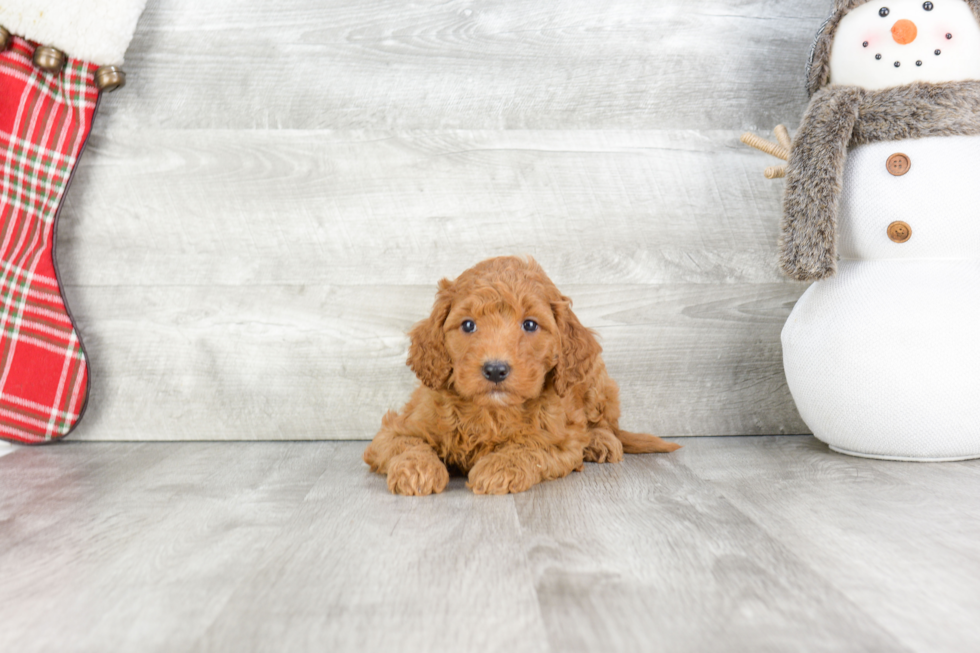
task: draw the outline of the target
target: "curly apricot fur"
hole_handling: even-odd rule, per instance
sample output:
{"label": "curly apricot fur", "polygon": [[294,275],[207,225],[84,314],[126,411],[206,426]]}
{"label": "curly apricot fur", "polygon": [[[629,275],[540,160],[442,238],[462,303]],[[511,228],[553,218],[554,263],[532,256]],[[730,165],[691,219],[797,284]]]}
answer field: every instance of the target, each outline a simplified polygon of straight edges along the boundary
{"label": "curly apricot fur", "polygon": [[[452,281],[442,279],[430,317],[412,328],[408,364],[422,382],[402,411],[385,414],[381,429],[363,454],[373,472],[387,475],[389,488],[395,494],[423,495],[441,492],[447,485],[450,469],[468,476],[468,486],[480,495],[523,492],[539,482],[560,478],[583,468],[583,462],[619,462],[625,453],[671,452],[680,446],[650,435],[620,431],[618,387],[607,373],[596,338],[571,311],[571,300],[561,294],[534,259],[502,257],[482,262]],[[488,361],[504,362],[511,370],[505,380],[494,382],[484,377],[483,368]],[[462,324],[475,327],[472,331],[463,329]]]}

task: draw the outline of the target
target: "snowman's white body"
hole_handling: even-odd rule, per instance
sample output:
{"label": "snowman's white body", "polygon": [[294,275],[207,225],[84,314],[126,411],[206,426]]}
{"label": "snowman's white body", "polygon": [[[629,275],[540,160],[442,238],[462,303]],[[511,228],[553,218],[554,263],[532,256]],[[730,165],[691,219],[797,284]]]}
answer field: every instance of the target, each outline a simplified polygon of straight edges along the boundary
{"label": "snowman's white body", "polygon": [[[838,224],[839,262],[836,276],[813,284],[799,300],[782,332],[784,364],[789,386],[803,419],[818,438],[842,452],[875,457],[924,460],[942,460],[980,457],[980,207],[976,198],[980,167],[980,137],[957,136],[867,144],[852,148],[846,162]],[[894,176],[886,170],[886,162],[895,152],[907,155],[912,164],[906,175]],[[912,237],[905,243],[892,242],[887,233],[889,224],[903,220],[912,227]]]}

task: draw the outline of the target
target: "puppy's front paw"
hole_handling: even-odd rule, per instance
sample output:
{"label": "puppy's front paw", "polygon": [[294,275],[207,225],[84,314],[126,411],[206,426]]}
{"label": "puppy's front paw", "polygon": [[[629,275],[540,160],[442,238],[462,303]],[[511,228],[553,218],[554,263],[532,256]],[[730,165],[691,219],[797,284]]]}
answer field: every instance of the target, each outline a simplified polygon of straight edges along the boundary
{"label": "puppy's front paw", "polygon": [[622,461],[624,455],[622,442],[610,431],[603,429],[595,429],[590,432],[590,441],[584,451],[584,460],[588,462],[601,463],[617,463]]}
{"label": "puppy's front paw", "polygon": [[505,454],[499,453],[492,453],[478,460],[469,473],[467,486],[476,494],[492,494],[499,495],[524,492],[541,480],[540,473],[532,471],[525,468],[529,461],[517,460]]}
{"label": "puppy's front paw", "polygon": [[393,494],[422,496],[442,492],[447,486],[449,479],[449,474],[447,468],[434,454],[421,454],[410,450],[394,457],[388,463],[387,481],[389,489]]}

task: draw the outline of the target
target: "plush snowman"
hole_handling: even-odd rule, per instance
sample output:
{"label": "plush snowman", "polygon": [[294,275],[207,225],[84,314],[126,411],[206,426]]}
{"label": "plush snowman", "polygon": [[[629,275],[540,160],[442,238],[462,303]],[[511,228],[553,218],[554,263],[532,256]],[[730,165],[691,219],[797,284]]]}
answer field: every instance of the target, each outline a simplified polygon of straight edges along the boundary
{"label": "plush snowman", "polygon": [[980,457],[980,207],[976,199],[980,169],[980,0],[836,0],[834,13],[817,34],[806,78],[811,101],[789,151],[781,245],[781,265],[795,279],[815,281],[797,303],[782,332],[785,373],[800,414],[816,436],[838,452],[869,457],[908,460],[953,460]]}

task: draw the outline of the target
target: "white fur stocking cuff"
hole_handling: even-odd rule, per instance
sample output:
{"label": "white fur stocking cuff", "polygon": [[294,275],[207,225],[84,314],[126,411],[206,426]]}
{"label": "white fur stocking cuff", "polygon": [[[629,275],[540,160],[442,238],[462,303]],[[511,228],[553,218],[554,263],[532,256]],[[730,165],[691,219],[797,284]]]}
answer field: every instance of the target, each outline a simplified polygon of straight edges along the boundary
{"label": "white fur stocking cuff", "polygon": [[122,64],[125,52],[133,36],[138,19],[146,4],[146,0],[0,0],[0,25],[13,34],[64,51],[68,56],[99,65]]}

